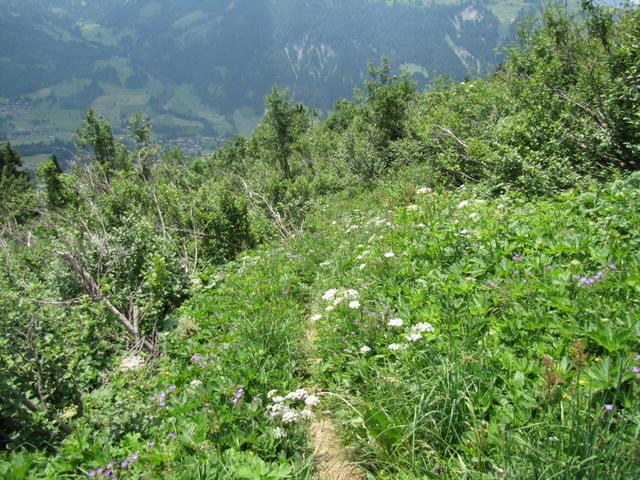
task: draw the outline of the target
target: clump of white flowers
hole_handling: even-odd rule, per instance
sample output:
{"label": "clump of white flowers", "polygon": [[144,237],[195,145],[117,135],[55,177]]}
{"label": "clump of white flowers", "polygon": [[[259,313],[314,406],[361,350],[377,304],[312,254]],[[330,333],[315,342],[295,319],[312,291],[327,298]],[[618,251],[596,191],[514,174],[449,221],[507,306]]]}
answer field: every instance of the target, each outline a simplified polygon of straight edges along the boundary
{"label": "clump of white flowers", "polygon": [[404,323],[402,319],[400,318],[393,318],[388,321],[388,326],[395,327],[401,327]]}
{"label": "clump of white flowers", "polygon": [[360,350],[361,353],[366,354],[370,352],[371,352],[371,348],[369,346],[365,345],[361,347]]}
{"label": "clump of white flowers", "polygon": [[348,306],[352,309],[356,309],[360,307],[360,303],[357,299],[360,297],[360,293],[354,289],[339,289],[333,288],[328,290],[322,295],[322,299],[332,303],[324,309],[327,311],[331,311],[345,300],[349,300]]}
{"label": "clump of white flowers", "polygon": [[428,194],[432,193],[432,189],[428,187],[422,187],[418,189],[417,189],[416,193],[422,195]]}
{"label": "clump of white flowers", "polygon": [[[277,390],[272,390],[267,393],[267,398],[271,400],[271,404],[266,407],[272,420],[279,422],[284,426],[296,423],[297,422],[310,420],[314,416],[313,409],[320,404],[320,399],[317,395],[308,393],[303,387],[290,392],[282,396],[277,394]],[[273,435],[277,438],[286,438],[286,432],[279,427],[275,427]]]}
{"label": "clump of white flowers", "polygon": [[389,251],[384,254],[385,259],[386,258],[391,258],[395,257],[395,253],[393,251]]}

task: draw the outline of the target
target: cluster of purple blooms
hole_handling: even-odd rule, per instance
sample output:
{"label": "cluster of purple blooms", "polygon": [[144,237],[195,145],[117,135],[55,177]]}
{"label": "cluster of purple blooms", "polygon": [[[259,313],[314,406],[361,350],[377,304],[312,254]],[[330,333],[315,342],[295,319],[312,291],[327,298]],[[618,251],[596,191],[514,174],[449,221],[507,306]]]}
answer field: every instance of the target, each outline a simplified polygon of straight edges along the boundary
{"label": "cluster of purple blooms", "polygon": [[636,357],[636,360],[638,363],[639,364],[632,368],[633,373],[634,373],[640,377],[640,355],[639,353]]}
{"label": "cluster of purple blooms", "polygon": [[[150,400],[158,400],[158,402],[161,407],[166,407],[167,392],[163,391],[160,391],[157,396],[153,396]],[[168,392],[173,392],[177,389],[175,385],[170,385],[166,388]]]}
{"label": "cluster of purple blooms", "polygon": [[200,354],[199,353],[195,353],[191,358],[191,362],[196,365],[200,367],[204,367],[208,364],[207,363],[206,359]]}
{"label": "cluster of purple blooms", "polygon": [[[112,461],[105,466],[94,470],[89,471],[87,474],[87,478],[99,478],[99,477],[111,479],[116,479],[116,473],[114,469],[116,465],[114,461]],[[134,453],[125,460],[120,463],[120,469],[124,470],[128,468],[131,464],[135,463],[139,458],[139,453]]]}
{"label": "cluster of purple blooms", "polygon": [[236,406],[241,399],[243,398],[244,394],[244,390],[243,386],[239,386],[239,387],[234,394],[231,401],[234,406]]}
{"label": "cluster of purple blooms", "polygon": [[[599,270],[595,275],[591,277],[587,277],[579,274],[574,276],[574,279],[582,285],[585,286],[589,286],[593,285],[602,279],[607,272],[607,270]],[[608,267],[609,272],[610,271],[618,269],[615,263],[611,263]]]}

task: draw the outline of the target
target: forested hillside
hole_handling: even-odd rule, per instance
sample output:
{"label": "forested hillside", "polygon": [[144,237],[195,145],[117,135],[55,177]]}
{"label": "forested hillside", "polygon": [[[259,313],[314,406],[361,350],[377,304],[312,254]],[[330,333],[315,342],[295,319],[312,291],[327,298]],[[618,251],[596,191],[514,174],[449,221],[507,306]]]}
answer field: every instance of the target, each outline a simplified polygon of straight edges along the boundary
{"label": "forested hillside", "polygon": [[8,479],[107,478],[156,479],[335,479],[340,474],[356,479],[635,478],[640,477],[640,175],[637,171],[640,152],[640,8],[608,8],[585,2],[579,16],[552,7],[525,29],[495,72],[474,80],[439,79],[422,90],[407,74],[395,74],[387,58],[371,64],[353,98],[338,101],[326,119],[292,97],[291,91],[273,87],[264,98],[265,116],[250,137],[236,136],[216,153],[196,158],[160,145],[149,116],[139,113],[128,119],[126,144],[114,135],[113,126],[91,108],[84,116],[75,138],[78,155],[66,171],[54,155],[30,178],[16,149],[8,142],[0,148],[0,475]]}
{"label": "forested hillside", "polygon": [[[539,8],[538,0],[509,2],[372,2],[368,0],[331,1],[265,0],[195,0],[75,1],[3,0],[0,9],[0,140],[17,140],[30,165],[40,160],[33,154],[54,152],[65,162],[72,154],[71,139],[89,105],[108,120],[120,135],[130,115],[142,110],[153,118],[157,136],[194,153],[214,150],[237,132],[249,135],[263,114],[262,99],[273,84],[289,88],[295,99],[325,112],[341,97],[351,97],[353,88],[363,82],[368,61],[378,61],[386,53],[396,69],[407,68],[422,86],[443,73],[457,79],[489,72],[501,58],[496,49],[515,33],[515,20],[528,11]],[[54,140],[69,142],[64,146],[50,146]]]}

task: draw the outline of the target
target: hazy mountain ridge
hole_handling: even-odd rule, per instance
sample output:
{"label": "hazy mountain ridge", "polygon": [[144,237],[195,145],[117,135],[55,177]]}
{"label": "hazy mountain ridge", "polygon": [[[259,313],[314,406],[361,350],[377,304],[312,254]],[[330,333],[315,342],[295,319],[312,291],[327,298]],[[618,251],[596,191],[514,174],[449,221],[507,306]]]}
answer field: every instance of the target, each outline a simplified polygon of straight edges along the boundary
{"label": "hazy mountain ridge", "polygon": [[134,111],[146,111],[153,117],[156,130],[166,138],[186,137],[209,149],[237,131],[248,133],[260,118],[264,93],[275,83],[290,87],[296,99],[326,110],[339,98],[350,95],[354,87],[361,84],[368,62],[387,54],[395,68],[405,64],[422,84],[443,73],[460,79],[468,73],[489,72],[498,60],[495,51],[505,27],[492,12],[490,2],[455,2],[422,6],[423,2],[377,2],[354,0],[349,2],[277,0],[218,0],[204,3],[196,0],[171,1],[117,0],[107,3],[94,0],[21,1],[7,0],[0,2],[0,96],[6,99],[20,97],[29,103],[30,114],[20,114],[17,107],[5,107],[0,116],[0,137],[29,142],[71,137],[70,123],[77,122],[90,104],[119,128]]}

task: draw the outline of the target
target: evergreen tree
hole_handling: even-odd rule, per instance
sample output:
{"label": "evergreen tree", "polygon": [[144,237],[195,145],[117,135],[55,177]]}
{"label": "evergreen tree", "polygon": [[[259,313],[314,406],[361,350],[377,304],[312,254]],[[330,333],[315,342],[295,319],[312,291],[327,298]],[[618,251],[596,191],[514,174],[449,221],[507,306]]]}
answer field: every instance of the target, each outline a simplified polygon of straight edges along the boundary
{"label": "evergreen tree", "polygon": [[7,181],[13,181],[19,179],[25,179],[29,176],[25,172],[21,171],[22,165],[21,159],[17,151],[13,148],[9,142],[7,142],[0,147],[0,182],[3,183]]}
{"label": "evergreen tree", "polygon": [[66,197],[64,189],[64,185],[61,179],[62,171],[55,154],[53,154],[48,161],[39,166],[37,172],[38,179],[46,185],[47,200],[50,207],[58,208],[63,207],[66,203]]}
{"label": "evergreen tree", "polygon": [[273,137],[273,148],[278,162],[284,178],[288,179],[292,178],[290,164],[290,159],[292,151],[292,145],[296,139],[298,131],[300,130],[301,120],[308,118],[304,106],[292,102],[288,89],[278,89],[275,85],[265,99],[266,112],[264,122],[271,129]]}

